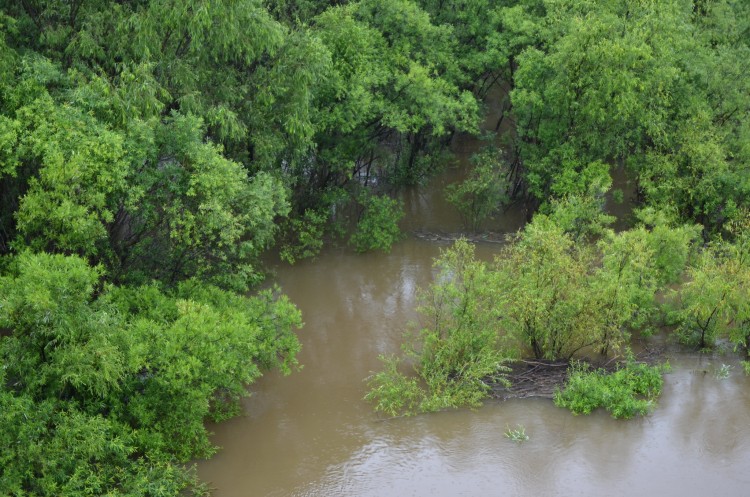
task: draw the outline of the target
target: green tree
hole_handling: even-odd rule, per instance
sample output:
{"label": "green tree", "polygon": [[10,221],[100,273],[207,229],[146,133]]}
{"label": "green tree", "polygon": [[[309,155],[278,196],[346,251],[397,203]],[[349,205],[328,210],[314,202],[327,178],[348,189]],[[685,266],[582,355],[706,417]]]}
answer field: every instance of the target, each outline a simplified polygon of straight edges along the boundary
{"label": "green tree", "polygon": [[638,227],[642,227],[647,230],[649,234],[647,242],[654,255],[653,263],[656,268],[660,284],[664,285],[678,282],[695,250],[695,242],[700,238],[701,230],[701,225],[679,224],[673,211],[656,209],[652,207],[646,207],[636,211],[635,216],[638,220]]}
{"label": "green tree", "polygon": [[549,204],[549,216],[552,221],[561,228],[577,242],[589,242],[595,240],[609,232],[609,226],[615,221],[615,217],[605,213],[605,195],[610,186],[609,178],[605,178],[606,184],[593,183],[585,194],[570,194],[558,199],[552,199]]}
{"label": "green tree", "polygon": [[[0,97],[3,173],[0,213],[3,251],[28,249],[80,254],[95,263],[102,262],[116,281],[143,282],[155,277],[171,284],[189,277],[199,277],[228,288],[243,290],[258,281],[260,271],[254,259],[275,239],[277,220],[290,212],[287,188],[278,172],[259,172],[226,156],[246,157],[236,147],[240,141],[246,149],[248,129],[273,130],[268,122],[252,127],[238,120],[247,90],[238,93],[242,70],[234,64],[254,64],[281,44],[282,28],[255,2],[192,3],[175,10],[172,2],[150,2],[140,10],[129,4],[109,7],[109,2],[54,2],[6,6],[17,19],[4,30],[4,43],[12,47],[3,59],[3,91]],[[242,35],[237,21],[259,28]],[[225,39],[207,35],[215,26]],[[117,65],[103,53],[122,59]],[[252,74],[269,74],[268,66]],[[214,80],[222,73],[221,84]],[[256,83],[265,88],[267,81]]]}
{"label": "green tree", "polygon": [[619,351],[622,346],[629,344],[630,332],[635,329],[642,329],[651,325],[653,317],[657,309],[655,294],[662,288],[659,269],[655,263],[655,252],[652,241],[653,234],[640,227],[617,234],[611,233],[598,244],[601,255],[601,266],[596,268],[591,280],[591,296],[594,300],[594,305],[598,307],[600,316],[598,325],[601,330],[600,351],[604,356],[613,351]]}
{"label": "green tree", "polygon": [[391,416],[434,411],[452,407],[479,406],[490,390],[491,382],[507,384],[503,374],[507,372],[507,353],[502,350],[498,328],[497,298],[502,298],[488,281],[493,277],[484,263],[475,259],[472,245],[465,241],[459,241],[451,248],[443,252],[435,264],[439,271],[435,281],[420,297],[421,328],[414,334],[409,336],[405,345],[406,356],[413,360],[416,377],[408,377],[399,371],[400,359],[383,357],[385,369],[369,378],[368,383],[371,389],[365,398],[376,403],[375,408]]}
{"label": "green tree", "polygon": [[732,281],[727,278],[726,267],[718,261],[713,251],[706,251],[699,256],[697,264],[688,270],[688,280],[681,288],[679,292],[678,317],[680,324],[678,335],[683,342],[702,348],[712,346],[718,334],[725,329],[728,322],[729,300],[732,289]]}
{"label": "green tree", "polygon": [[357,251],[362,252],[377,249],[389,251],[392,244],[402,238],[398,223],[404,215],[402,202],[385,196],[373,196],[365,194],[362,198],[363,207],[362,215],[350,240]]}
{"label": "green tree", "polygon": [[250,176],[241,164],[226,159],[221,153],[221,147],[203,141],[202,123],[198,119],[176,115],[154,137],[161,155],[153,158],[148,170],[139,172],[118,216],[110,229],[125,279],[156,278],[171,284],[189,277],[199,277],[228,288],[243,290],[260,279],[254,258],[270,245],[277,230],[276,219],[288,213],[289,207],[283,184],[273,176],[263,172]]}
{"label": "green tree", "polygon": [[596,311],[588,284],[589,270],[594,261],[591,249],[583,245],[574,245],[572,238],[546,217],[539,216],[523,230],[516,242],[512,244],[496,259],[495,270],[499,277],[500,292],[506,296],[502,317],[502,327],[509,336],[520,344],[529,347],[535,357],[549,359],[569,358],[582,349],[597,345],[601,339],[601,331],[598,326]]}
{"label": "green tree", "polygon": [[573,234],[555,222],[554,216],[537,215],[496,260],[494,271],[498,272],[501,291],[507,296],[503,317],[503,327],[508,336],[529,347],[536,358],[569,359],[581,350],[591,347],[605,354],[618,350],[628,341],[630,330],[651,326],[657,310],[655,294],[681,275],[695,239],[698,235],[696,227],[659,225],[653,226],[641,225],[633,229],[616,234],[609,230],[603,231],[596,245],[574,241]]}
{"label": "green tree", "polygon": [[125,195],[129,170],[125,155],[122,136],[107,129],[90,117],[77,110],[56,105],[44,91],[40,97],[16,112],[21,131],[15,152],[17,163],[35,172],[28,180],[28,189],[20,199],[15,213],[19,247],[56,252],[75,253],[97,260],[111,259],[107,227],[114,222],[118,200]]}
{"label": "green tree", "polygon": [[707,348],[713,346],[717,338],[727,337],[738,347],[747,347],[748,329],[748,285],[750,281],[750,253],[745,221],[734,225],[736,239],[732,241],[719,240],[705,249],[697,256],[697,260],[688,269],[687,280],[672,296],[675,307],[674,316],[678,324],[677,335],[684,343],[701,348]]}
{"label": "green tree", "polygon": [[484,221],[508,203],[510,186],[508,181],[509,171],[498,150],[489,148],[473,156],[471,160],[473,166],[467,178],[460,183],[449,185],[446,189],[446,197],[460,212],[465,224],[473,231],[477,231]]}
{"label": "green tree", "polygon": [[267,291],[249,299],[191,280],[166,293],[155,284],[142,287],[113,287],[102,282],[102,267],[91,267],[79,257],[24,252],[12,260],[8,272],[0,277],[0,328],[7,330],[0,341],[2,422],[0,426],[3,466],[0,470],[0,493],[14,495],[102,495],[121,490],[137,495],[172,495],[197,482],[189,470],[179,463],[214,453],[203,422],[208,418],[220,420],[237,412],[239,399],[247,394],[245,387],[272,366],[287,373],[295,366],[299,343],[292,330],[301,324],[299,313],[286,299]]}
{"label": "green tree", "polygon": [[627,164],[638,180],[643,199],[661,209],[674,209],[684,221],[697,221],[713,232],[735,216],[747,197],[747,169],[746,126],[738,116],[747,115],[747,81],[734,75],[747,67],[747,7],[730,1],[702,2],[700,8],[681,0],[662,2],[615,1],[595,2],[542,1],[530,0],[499,9],[499,17],[507,29],[496,41],[518,66],[512,72],[512,104],[517,119],[518,151],[523,164],[528,191],[536,204],[545,203],[550,198],[585,192],[593,180],[599,181],[606,172],[600,165]]}
{"label": "green tree", "polygon": [[328,84],[319,91],[318,106],[321,110],[321,132],[316,140],[319,145],[319,157],[327,160],[324,169],[343,167],[351,168],[351,176],[370,176],[371,171],[394,182],[415,183],[422,179],[425,172],[420,167],[420,156],[453,130],[476,130],[477,104],[473,96],[462,89],[454,77],[455,47],[451,26],[433,24],[428,14],[415,3],[407,0],[376,2],[366,0],[327,10],[316,18],[316,31],[331,52],[333,67]]}
{"label": "green tree", "polygon": [[[302,218],[307,211],[340,213],[357,198],[360,185],[421,181],[435,164],[448,134],[455,130],[475,130],[478,106],[456,64],[456,46],[450,25],[433,25],[428,14],[412,1],[357,2],[337,7],[318,2],[265,3],[260,0],[178,2],[167,0],[133,3],[102,0],[91,2],[0,2],[10,21],[3,23],[4,57],[2,66],[9,91],[3,91],[2,150],[11,150],[19,138],[14,114],[46,91],[54,104],[65,108],[68,121],[79,113],[89,120],[87,137],[97,138],[94,128],[101,125],[122,148],[118,172],[125,172],[130,190],[122,194],[108,191],[107,208],[91,214],[104,223],[90,222],[78,245],[98,245],[87,249],[122,274],[149,271],[133,264],[158,252],[172,265],[158,277],[173,280],[202,274],[207,264],[184,264],[184,259],[205,259],[191,245],[200,237],[208,257],[242,276],[220,284],[237,288],[254,280],[250,259],[268,242],[266,218],[242,235],[257,240],[252,248],[243,247],[241,256],[216,249],[216,233],[188,234],[183,231],[202,224],[184,218],[157,225],[154,216],[168,216],[159,203],[148,206],[155,188],[162,195],[165,168],[182,179],[194,172],[184,158],[205,164],[211,154],[242,166],[251,182],[264,186],[260,195],[273,204],[277,220],[287,214]],[[13,156],[4,161],[4,170],[28,165],[3,192],[20,199],[39,170],[27,157]],[[2,213],[5,251],[16,234],[14,212],[19,209],[12,199]],[[228,235],[242,230],[228,199],[217,199]],[[216,153],[203,152],[200,161],[195,156],[198,141],[212,146]],[[291,210],[273,199],[283,184]],[[183,245],[174,253],[164,253],[167,241]],[[100,224],[106,225],[111,243],[102,243]],[[191,210],[184,198],[174,208]],[[178,174],[173,168],[178,164],[187,172]],[[245,199],[232,199],[235,209]],[[218,215],[206,222],[216,227]],[[173,204],[180,193],[164,200]],[[332,194],[347,191],[347,198]],[[261,171],[269,175],[254,180]]]}

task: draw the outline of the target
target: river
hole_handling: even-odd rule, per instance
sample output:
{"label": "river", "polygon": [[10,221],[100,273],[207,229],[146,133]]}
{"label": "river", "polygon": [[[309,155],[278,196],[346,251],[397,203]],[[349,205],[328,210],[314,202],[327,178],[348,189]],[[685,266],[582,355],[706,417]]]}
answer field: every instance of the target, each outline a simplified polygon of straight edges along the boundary
{"label": "river", "polygon": [[[380,419],[362,399],[367,389],[363,379],[379,367],[378,354],[397,352],[405,322],[414,318],[415,289],[431,279],[430,259],[438,254],[438,245],[409,239],[395,247],[391,254],[354,255],[347,252],[328,252],[316,260],[278,269],[277,281],[303,312],[306,324],[300,335],[304,347],[300,359],[305,368],[287,377],[271,373],[252,386],[253,395],[245,401],[245,415],[213,427],[213,441],[223,449],[211,460],[199,464],[199,476],[211,483],[216,497],[245,496],[491,496],[618,495],[747,496],[750,488],[750,382],[736,365],[727,379],[718,379],[714,373],[721,363],[734,364],[732,358],[680,353],[671,357],[673,372],[665,376],[665,388],[656,410],[648,417],[626,421],[614,420],[605,412],[577,417],[545,400],[491,401],[478,411],[464,410],[388,420]],[[503,436],[506,426],[524,425],[531,440],[518,445]],[[493,246],[479,246],[488,255]]]}
{"label": "river", "polygon": [[[209,483],[215,497],[271,497],[530,496],[745,496],[750,495],[750,383],[733,355],[691,354],[669,346],[672,372],[666,375],[664,390],[654,414],[631,420],[614,420],[605,411],[578,417],[542,399],[490,401],[481,409],[443,412],[409,418],[383,419],[362,399],[367,389],[364,379],[380,367],[378,355],[398,353],[406,323],[415,319],[416,290],[427,285],[433,276],[432,261],[446,245],[409,236],[389,253],[356,254],[346,249],[329,249],[317,258],[291,266],[276,263],[274,279],[302,312],[306,326],[298,333],[304,346],[299,358],[304,367],[287,378],[272,372],[251,386],[252,395],[244,401],[244,415],[210,428],[220,451],[213,459],[198,463],[199,476]],[[442,197],[442,186],[461,177],[462,166],[439,175],[430,185],[403,193],[408,215],[403,225],[408,234],[416,230],[456,232],[461,222]],[[491,226],[494,230],[512,232],[520,227],[525,215],[513,208]],[[505,429],[522,424],[531,439],[519,445],[504,436]],[[466,138],[456,146],[462,161],[481,144]],[[499,249],[498,244],[477,244],[478,256],[488,259]],[[733,366],[728,378],[720,379],[715,373],[723,363]]]}

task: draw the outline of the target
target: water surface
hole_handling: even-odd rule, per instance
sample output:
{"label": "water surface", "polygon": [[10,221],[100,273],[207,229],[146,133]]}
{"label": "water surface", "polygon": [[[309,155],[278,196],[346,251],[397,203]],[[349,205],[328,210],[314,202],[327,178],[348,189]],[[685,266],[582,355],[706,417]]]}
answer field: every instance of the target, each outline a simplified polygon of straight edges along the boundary
{"label": "water surface", "polygon": [[[275,280],[302,311],[306,325],[299,333],[303,348],[299,358],[304,368],[287,378],[273,372],[251,386],[252,396],[244,401],[245,415],[212,427],[214,443],[223,448],[212,460],[199,463],[199,475],[213,487],[215,497],[450,496],[671,496],[692,497],[720,495],[726,497],[750,495],[750,386],[735,358],[671,352],[672,373],[668,374],[659,406],[651,416],[627,421],[613,420],[605,411],[577,417],[545,400],[491,401],[478,411],[458,410],[409,418],[381,419],[363,399],[367,389],[364,378],[380,368],[378,355],[398,353],[407,322],[415,320],[416,292],[432,280],[432,261],[446,245],[409,236],[388,254],[377,253],[358,255],[344,249],[331,249],[312,261],[277,266]],[[407,211],[406,231],[458,232],[463,228],[457,213],[443,200],[443,185],[462,179],[469,155],[484,144],[463,136],[457,141],[458,163],[426,187],[411,189],[403,195]],[[494,231],[513,232],[522,225],[526,213],[517,205],[487,226]],[[522,424],[531,440],[518,445],[504,436],[505,429]],[[478,256],[489,260],[499,248],[498,244],[478,244]],[[714,374],[723,362],[734,365],[729,378],[719,380]],[[628,197],[633,190],[620,170],[614,177]],[[622,218],[628,214],[628,205],[609,205],[610,210]]]}
{"label": "water surface", "polygon": [[[359,255],[337,250],[293,267],[279,267],[277,281],[303,312],[306,325],[299,335],[304,347],[299,359],[305,368],[287,377],[271,373],[252,386],[253,395],[245,401],[245,415],[213,427],[213,441],[223,448],[213,459],[199,464],[200,477],[211,482],[216,497],[243,496],[476,496],[613,495],[747,496],[750,491],[750,382],[736,366],[726,380],[714,376],[721,363],[737,364],[731,356],[717,357],[695,354],[671,354],[673,372],[665,376],[666,385],[657,410],[651,416],[627,421],[615,420],[603,412],[577,417],[545,400],[492,401],[477,411],[464,410],[388,420],[379,418],[362,398],[366,392],[365,378],[380,367],[378,355],[398,352],[406,322],[417,318],[414,310],[417,287],[426,285],[432,277],[431,261],[442,245],[411,239],[397,245],[391,253]],[[504,430],[522,423],[531,439],[519,446],[503,436]],[[497,245],[479,245],[480,256],[490,258]]]}

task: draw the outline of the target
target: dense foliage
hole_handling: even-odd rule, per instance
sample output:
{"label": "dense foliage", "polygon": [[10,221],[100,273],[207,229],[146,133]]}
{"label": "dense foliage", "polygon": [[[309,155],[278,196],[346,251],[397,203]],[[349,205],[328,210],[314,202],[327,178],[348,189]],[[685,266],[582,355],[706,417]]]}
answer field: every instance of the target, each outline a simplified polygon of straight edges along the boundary
{"label": "dense foliage", "polygon": [[747,205],[750,102],[747,79],[738,75],[747,73],[750,50],[750,11],[747,3],[729,0],[605,1],[527,0],[500,11],[506,23],[512,20],[524,35],[513,37],[524,46],[517,55],[511,98],[518,125],[519,146],[524,165],[529,194],[542,204],[552,197],[585,193],[591,184],[607,174],[610,165],[625,165],[637,180],[642,200],[660,208],[675,211],[682,219],[699,222],[709,231],[717,231],[736,216],[738,207]]}
{"label": "dense foliage", "polygon": [[[654,324],[659,316],[656,294],[675,272],[679,273],[687,260],[679,255],[685,253],[696,235],[696,229],[664,226],[649,230],[642,226],[620,233],[606,231],[597,244],[576,244],[572,234],[561,228],[550,216],[538,215],[490,264],[476,260],[469,242],[460,241],[443,253],[435,266],[440,270],[435,281],[423,297],[422,313],[424,326],[416,336],[407,337],[406,358],[413,362],[418,377],[410,379],[399,370],[400,359],[384,358],[386,369],[370,378],[367,399],[375,402],[376,409],[390,415],[427,411],[456,406],[476,406],[488,395],[491,384],[504,382],[504,361],[532,354],[537,359],[555,361],[572,359],[580,352],[617,353],[628,344],[631,330],[642,330]],[[664,262],[654,254],[667,241],[672,242],[670,260]]]}
{"label": "dense foliage", "polygon": [[265,368],[292,369],[299,344],[291,331],[301,323],[296,308],[272,291],[243,296],[263,278],[258,256],[280,239],[283,256],[290,261],[316,254],[328,234],[350,232],[349,241],[357,250],[386,249],[401,236],[396,225],[403,214],[399,202],[388,196],[393,186],[424,180],[452,131],[475,131],[479,112],[472,78],[464,70],[452,25],[434,21],[423,7],[409,0],[361,1],[335,7],[326,2],[202,1],[29,0],[0,2],[0,280],[0,333],[3,463],[0,472],[0,495],[174,495],[194,482],[181,463],[213,452],[202,423],[208,416],[218,420],[235,412],[236,401]]}
{"label": "dense foliage", "polygon": [[[750,196],[750,5],[737,0],[363,0],[339,2],[316,0],[0,0],[0,357],[0,495],[172,495],[197,486],[182,462],[212,453],[202,422],[231,415],[245,387],[271,366],[288,372],[295,364],[300,315],[284,297],[272,291],[252,293],[263,276],[260,254],[276,245],[286,261],[314,256],[328,239],[346,240],[356,251],[386,250],[401,237],[397,226],[404,213],[395,188],[420,183],[445,162],[449,142],[456,133],[478,133],[484,99],[505,98],[497,124],[514,123],[498,143],[475,156],[466,180],[446,193],[474,231],[510,202],[523,203],[531,221],[491,264],[476,261],[465,243],[448,250],[439,261],[440,277],[423,297],[424,322],[408,342],[406,364],[390,358],[386,372],[372,376],[372,399],[389,414],[477,404],[488,391],[488,379],[502,381],[506,359],[526,354],[545,359],[568,359],[584,349],[611,355],[626,346],[632,330],[646,330],[665,317],[685,343],[704,348],[725,337],[739,349],[748,347],[747,215]],[[613,168],[622,168],[637,187],[637,206],[630,230],[614,233],[606,210]],[[654,298],[667,284],[679,285],[666,313]],[[410,360],[418,376],[402,373]]]}
{"label": "dense foliage", "polygon": [[728,339],[735,347],[748,350],[750,334],[750,307],[750,243],[747,218],[743,223],[735,223],[731,228],[736,234],[734,241],[717,240],[705,249],[689,269],[686,282],[679,291],[672,294],[673,306],[670,316],[678,326],[677,331],[678,337],[685,343],[702,348],[712,347],[718,338]]}
{"label": "dense foliage", "polygon": [[[647,335],[658,325],[671,324],[681,342],[704,349],[723,339],[746,353],[748,346],[747,216],[750,157],[750,88],[744,74],[750,70],[750,8],[747,3],[729,0],[607,1],[521,0],[490,2],[424,2],[436,18],[464,21],[457,40],[468,58],[479,63],[479,52],[494,59],[477,80],[480,90],[488,79],[501,81],[510,97],[496,128],[509,116],[515,124],[503,138],[505,163],[493,152],[479,153],[466,181],[449,187],[448,198],[459,210],[472,230],[509,200],[524,203],[532,221],[512,239],[493,263],[481,266],[487,274],[482,289],[470,294],[472,319],[486,326],[473,334],[505,358],[528,355],[547,360],[570,359],[581,353],[617,354],[628,343],[632,330]],[[632,383],[630,365],[609,377],[599,372],[577,371],[559,403],[570,407],[580,400],[590,408],[581,392],[619,392]],[[635,207],[629,229],[615,233],[608,226],[615,220],[605,212],[614,168],[621,168],[636,185]],[[390,362],[387,375],[379,375],[369,396],[384,411],[384,394],[390,381],[404,383]],[[645,411],[643,403],[619,395],[627,401],[613,408],[617,417]],[[487,10],[481,27],[465,18],[479,4]],[[480,295],[493,295],[493,306],[482,306]],[[460,243],[442,257],[466,252]],[[460,4],[462,14],[447,12]]]}
{"label": "dense foliage", "polygon": [[4,495],[154,495],[175,494],[195,479],[182,463],[214,453],[204,425],[205,419],[221,420],[238,411],[237,401],[246,394],[245,386],[259,377],[263,368],[277,367],[286,372],[295,366],[299,343],[291,330],[300,324],[299,312],[285,299],[266,291],[250,299],[189,279],[168,290],[155,283],[138,287],[114,287],[102,281],[102,267],[91,267],[80,257],[23,252],[14,258],[0,282],[0,329],[11,331],[0,340],[2,371],[0,439],[3,445],[0,490]]}

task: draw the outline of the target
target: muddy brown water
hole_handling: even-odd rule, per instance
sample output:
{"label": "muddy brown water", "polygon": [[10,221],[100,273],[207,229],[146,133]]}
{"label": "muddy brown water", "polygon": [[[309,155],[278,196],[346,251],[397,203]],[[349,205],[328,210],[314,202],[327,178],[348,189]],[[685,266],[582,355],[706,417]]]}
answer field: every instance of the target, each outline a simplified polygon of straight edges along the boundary
{"label": "muddy brown water", "polygon": [[[410,238],[396,245],[391,253],[358,255],[336,249],[293,267],[278,266],[276,280],[303,312],[305,325],[299,334],[304,346],[299,358],[304,368],[288,377],[271,373],[252,386],[252,396],[245,401],[245,416],[212,427],[215,443],[223,448],[212,460],[199,463],[199,475],[213,486],[215,497],[252,496],[543,496],[574,495],[587,496],[618,495],[750,496],[750,382],[731,357],[671,353],[672,373],[666,375],[666,386],[655,413],[645,418],[617,422],[605,413],[577,417],[545,400],[492,401],[478,411],[464,410],[389,420],[380,419],[362,399],[367,389],[363,379],[379,368],[378,355],[398,352],[406,322],[415,318],[415,291],[433,278],[431,263],[443,245]],[[518,446],[503,436],[504,430],[522,423],[531,440]],[[735,365],[728,379],[719,380],[714,374],[723,362]],[[480,257],[490,258],[498,245],[478,245]]]}
{"label": "muddy brown water", "polygon": [[[385,421],[373,413],[371,406],[362,400],[367,388],[362,380],[379,367],[378,354],[397,353],[406,321],[414,318],[415,290],[432,278],[431,259],[437,255],[439,244],[407,239],[387,255],[356,255],[345,252],[328,252],[315,261],[278,269],[277,281],[303,312],[306,324],[301,332],[303,369],[287,377],[271,373],[252,386],[243,416],[209,428],[216,432],[212,440],[223,449],[212,459],[199,464],[199,475],[213,486],[215,497],[248,496],[495,496],[619,495],[750,496],[750,383],[731,357],[673,354],[672,367],[657,409],[648,417],[618,422],[602,411],[589,416],[575,416],[545,400],[491,401],[479,410],[461,410]],[[506,427],[524,426],[531,439],[519,446],[503,436]],[[723,362],[735,365],[727,379],[717,379],[715,373]],[[489,257],[496,246],[479,246],[482,255]]]}
{"label": "muddy brown water", "polygon": [[[380,367],[378,355],[398,353],[406,323],[415,319],[416,290],[427,285],[433,276],[432,261],[447,244],[408,237],[389,252],[358,255],[344,249],[331,249],[314,260],[289,266],[277,263],[275,280],[302,311],[306,325],[299,333],[303,348],[299,358],[304,367],[287,378],[272,372],[251,386],[252,395],[244,401],[244,415],[209,428],[220,451],[212,460],[198,462],[198,475],[212,487],[214,497],[267,497],[532,496],[750,496],[750,383],[734,357],[670,352],[673,371],[665,377],[665,388],[656,410],[649,416],[627,421],[613,420],[605,411],[578,417],[544,399],[489,401],[482,409],[450,411],[410,418],[381,419],[363,399],[367,389],[364,379]],[[403,225],[408,233],[417,230],[451,232],[461,231],[460,218],[444,201],[442,187],[461,178],[462,167],[442,173],[431,185],[403,193],[408,215]],[[523,224],[524,213],[516,207],[492,222],[492,230],[513,232]],[[503,435],[507,427],[524,426],[530,440],[518,445]],[[464,138],[457,144],[462,161],[482,143]],[[478,244],[478,257],[490,259],[499,248],[497,244]],[[724,362],[733,366],[727,379],[719,379],[715,374]],[[618,215],[623,215],[625,207],[615,206]]]}

